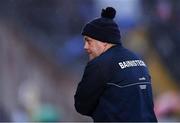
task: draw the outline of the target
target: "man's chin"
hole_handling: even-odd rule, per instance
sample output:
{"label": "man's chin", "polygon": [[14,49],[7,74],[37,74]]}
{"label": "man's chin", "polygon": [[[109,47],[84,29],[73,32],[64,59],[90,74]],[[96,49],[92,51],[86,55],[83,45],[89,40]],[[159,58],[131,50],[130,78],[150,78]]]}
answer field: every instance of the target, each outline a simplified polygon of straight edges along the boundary
{"label": "man's chin", "polygon": [[89,61],[90,61],[96,58],[97,57],[89,55]]}

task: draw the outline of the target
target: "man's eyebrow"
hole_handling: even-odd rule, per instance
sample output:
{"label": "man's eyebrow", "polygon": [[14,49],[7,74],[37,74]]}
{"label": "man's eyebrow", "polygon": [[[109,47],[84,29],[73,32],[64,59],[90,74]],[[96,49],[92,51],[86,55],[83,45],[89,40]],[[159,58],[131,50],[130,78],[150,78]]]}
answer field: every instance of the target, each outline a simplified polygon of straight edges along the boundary
{"label": "man's eyebrow", "polygon": [[86,37],[83,39],[89,41],[89,39],[90,38]]}

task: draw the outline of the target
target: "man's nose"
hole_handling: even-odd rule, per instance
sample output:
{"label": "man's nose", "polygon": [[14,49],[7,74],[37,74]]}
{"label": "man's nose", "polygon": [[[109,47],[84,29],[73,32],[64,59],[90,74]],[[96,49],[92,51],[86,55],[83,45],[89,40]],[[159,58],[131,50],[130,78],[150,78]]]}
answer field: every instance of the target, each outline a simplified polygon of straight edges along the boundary
{"label": "man's nose", "polygon": [[88,49],[88,44],[89,43],[85,42],[84,47],[85,51],[86,50]]}

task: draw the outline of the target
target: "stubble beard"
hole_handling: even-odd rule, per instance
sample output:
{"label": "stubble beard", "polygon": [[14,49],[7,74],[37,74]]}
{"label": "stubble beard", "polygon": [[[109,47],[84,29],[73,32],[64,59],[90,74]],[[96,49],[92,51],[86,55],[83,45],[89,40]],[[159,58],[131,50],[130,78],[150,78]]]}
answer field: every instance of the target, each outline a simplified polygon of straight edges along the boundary
{"label": "stubble beard", "polygon": [[89,61],[93,60],[95,57],[91,54],[89,54]]}

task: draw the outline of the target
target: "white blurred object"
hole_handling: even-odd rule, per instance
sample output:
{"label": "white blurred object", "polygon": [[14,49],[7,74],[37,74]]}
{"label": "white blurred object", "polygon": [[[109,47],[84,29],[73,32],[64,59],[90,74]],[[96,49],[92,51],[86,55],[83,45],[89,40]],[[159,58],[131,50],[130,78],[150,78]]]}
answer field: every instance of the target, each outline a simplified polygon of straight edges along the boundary
{"label": "white blurred object", "polygon": [[[119,21],[119,19],[122,20],[129,18],[128,19],[138,20],[141,15],[142,15],[141,11],[140,0],[96,0],[97,9],[100,8],[105,8],[109,6],[111,6],[115,8],[118,14],[116,14],[116,17]],[[99,12],[99,10],[96,11]]]}
{"label": "white blurred object", "polygon": [[24,82],[22,82],[21,86],[20,84],[18,95],[18,99],[20,103],[21,104],[25,107],[28,112],[31,113],[33,112],[39,107],[40,103],[40,96],[41,92],[40,87],[41,77],[37,71],[33,71],[34,74],[28,77],[27,78]]}

